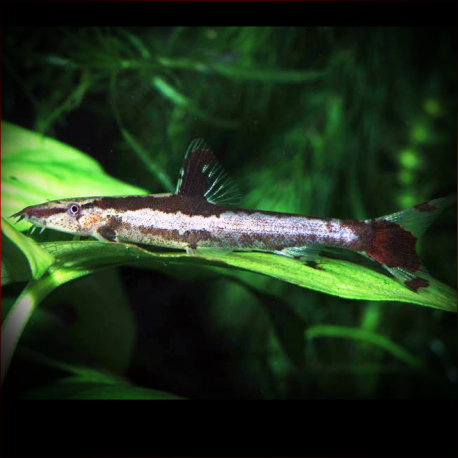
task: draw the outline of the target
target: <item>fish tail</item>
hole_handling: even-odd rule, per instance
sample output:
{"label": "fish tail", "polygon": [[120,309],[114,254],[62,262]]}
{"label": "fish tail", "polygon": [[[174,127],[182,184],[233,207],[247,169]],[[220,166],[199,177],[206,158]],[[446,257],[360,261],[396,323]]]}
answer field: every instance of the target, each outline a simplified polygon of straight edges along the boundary
{"label": "fish tail", "polygon": [[428,288],[431,278],[416,251],[417,242],[427,229],[444,209],[456,201],[456,196],[447,197],[431,200],[399,212],[368,221],[372,226],[374,230],[369,246],[365,254],[382,265],[399,281],[411,290],[417,292],[419,288]]}

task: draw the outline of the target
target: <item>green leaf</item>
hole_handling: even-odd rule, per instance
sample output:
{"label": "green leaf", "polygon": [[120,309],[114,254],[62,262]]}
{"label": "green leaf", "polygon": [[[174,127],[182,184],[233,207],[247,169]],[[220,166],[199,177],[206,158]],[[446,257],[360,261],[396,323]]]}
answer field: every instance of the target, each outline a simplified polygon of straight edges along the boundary
{"label": "green leaf", "polygon": [[239,253],[235,252],[222,256],[207,255],[195,257],[184,253],[155,252],[136,245],[119,243],[109,243],[94,241],[82,241],[78,242],[48,242],[40,245],[56,258],[57,265],[61,265],[68,269],[88,269],[122,265],[128,263],[133,263],[143,266],[154,267],[158,264],[180,263],[240,269],[258,273],[314,290],[350,299],[407,302],[443,310],[456,312],[456,294],[454,290],[438,281],[432,279],[430,288],[420,289],[418,293],[413,292],[398,283],[395,279],[366,267],[342,260],[323,259],[319,269],[312,268],[298,261],[267,253]]}
{"label": "green leaf", "polygon": [[[134,312],[119,277],[119,273],[115,268],[95,273],[63,286],[52,294],[38,311],[42,311],[52,318],[56,316],[53,311],[59,312],[64,304],[68,313],[71,318],[68,322],[62,322],[39,329],[35,328],[34,339],[36,348],[54,357],[71,363],[96,365],[115,373],[122,374],[127,370],[130,364],[136,341],[136,325]],[[33,316],[30,326],[35,325]]]}
{"label": "green leaf", "polygon": [[[71,147],[54,140],[3,121],[1,125],[2,134],[1,139],[2,156],[1,161],[1,174],[2,190],[1,213],[5,217],[17,212],[30,205],[40,204],[47,200],[93,195],[114,195],[147,194],[145,190],[129,185],[107,175],[99,164],[89,156]],[[24,221],[16,226],[23,231],[31,225]]]}
{"label": "green leaf", "polygon": [[13,355],[23,331],[26,325],[36,308],[46,296],[56,288],[62,284],[93,272],[93,270],[85,270],[81,269],[77,270],[55,269],[50,268],[40,279],[31,281],[22,292],[6,317],[2,322],[1,333],[1,383],[3,384]]}
{"label": "green leaf", "polygon": [[[16,282],[26,281],[31,279],[32,275],[29,264],[23,254],[15,244],[7,237],[3,237],[2,243],[1,278],[1,286]],[[2,308],[2,314],[3,312],[3,306]]]}
{"label": "green leaf", "polygon": [[[67,351],[73,344],[77,346],[72,353],[93,355],[92,360],[114,371],[123,372],[128,366],[134,342],[135,328],[134,319],[126,299],[114,280],[114,273],[110,274],[106,273],[103,279],[95,279],[95,283],[102,280],[103,285],[87,283],[84,289],[66,298],[65,302],[72,303],[81,297],[83,302],[78,305],[79,321],[70,329],[65,329],[64,332],[68,340]],[[23,330],[36,308],[47,295],[62,284],[95,271],[97,269],[67,269],[60,264],[58,268],[52,265],[54,258],[48,251],[44,250],[32,239],[18,232],[7,221],[3,221],[2,230],[6,236],[3,241],[2,254],[2,283],[35,279],[40,280],[30,282],[26,288],[7,313],[2,316],[2,381],[6,374],[11,359]],[[44,344],[63,333],[61,329],[50,328],[47,336],[38,340]],[[54,322],[47,320],[48,326]],[[26,258],[30,263],[29,269]],[[110,313],[105,312],[109,309]],[[120,334],[123,338],[119,339]]]}
{"label": "green leaf", "polygon": [[312,339],[326,337],[351,339],[369,343],[389,353],[394,357],[400,360],[415,370],[423,371],[424,367],[422,362],[403,348],[393,342],[388,338],[382,335],[367,330],[355,328],[350,328],[341,326],[325,325],[309,328],[305,333],[306,339]]}
{"label": "green leaf", "polygon": [[2,248],[1,282],[2,286],[15,281],[22,281],[30,278],[37,279],[43,275],[53,263],[54,259],[52,255],[38,246],[33,239],[25,236],[19,232],[6,220],[2,218],[1,231],[4,236],[2,242],[4,243]]}
{"label": "green leaf", "polygon": [[73,375],[64,377],[54,383],[37,388],[32,389],[20,394],[20,399],[147,399],[155,400],[168,399],[173,400],[184,399],[175,395],[161,391],[138,387],[133,385],[125,379],[114,374],[89,367],[74,365],[59,361],[37,352],[33,350],[23,349],[21,355],[37,363],[41,363],[62,371],[71,373]]}
{"label": "green leaf", "polygon": [[[37,308],[33,312],[22,334],[19,346],[27,345],[38,351],[56,359],[64,360],[69,363],[96,365],[117,374],[124,374],[131,364],[136,340],[136,323],[133,309],[119,279],[119,272],[114,268],[83,277],[78,281],[62,285]],[[15,298],[10,299],[5,301],[2,297],[2,323],[15,302]]]}

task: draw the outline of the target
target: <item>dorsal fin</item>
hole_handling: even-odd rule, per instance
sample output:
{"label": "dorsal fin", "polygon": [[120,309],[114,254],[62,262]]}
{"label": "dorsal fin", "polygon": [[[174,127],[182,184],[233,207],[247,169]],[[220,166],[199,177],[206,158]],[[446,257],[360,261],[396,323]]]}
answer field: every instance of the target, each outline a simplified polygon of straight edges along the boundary
{"label": "dorsal fin", "polygon": [[236,203],[240,196],[238,188],[223,169],[213,153],[202,139],[196,139],[191,142],[186,153],[177,186],[176,193],[185,196],[199,196],[204,198],[210,203],[222,205],[232,205]]}

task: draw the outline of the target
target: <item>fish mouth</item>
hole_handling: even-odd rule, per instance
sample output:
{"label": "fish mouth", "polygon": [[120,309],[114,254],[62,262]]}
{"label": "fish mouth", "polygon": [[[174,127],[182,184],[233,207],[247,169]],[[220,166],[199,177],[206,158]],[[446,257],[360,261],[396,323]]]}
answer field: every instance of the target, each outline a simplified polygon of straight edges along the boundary
{"label": "fish mouth", "polygon": [[29,219],[29,215],[27,214],[26,209],[24,209],[14,214],[9,216],[9,218],[17,218],[19,219],[15,222],[17,223],[25,219],[27,220]]}
{"label": "fish mouth", "polygon": [[31,209],[26,208],[8,217],[11,218],[19,218],[15,221],[15,225],[16,224],[23,220],[30,222],[32,226],[29,234],[32,235],[37,228],[41,228],[40,235],[45,230],[47,226],[46,221],[41,221],[37,219],[34,215],[30,213]]}
{"label": "fish mouth", "polygon": [[46,225],[46,220],[42,221],[40,220],[40,216],[35,214],[34,209],[30,207],[27,207],[22,210],[14,214],[9,216],[9,218],[19,218],[15,221],[15,225],[16,224],[24,220],[25,221],[29,222],[35,226],[41,227],[45,227]]}

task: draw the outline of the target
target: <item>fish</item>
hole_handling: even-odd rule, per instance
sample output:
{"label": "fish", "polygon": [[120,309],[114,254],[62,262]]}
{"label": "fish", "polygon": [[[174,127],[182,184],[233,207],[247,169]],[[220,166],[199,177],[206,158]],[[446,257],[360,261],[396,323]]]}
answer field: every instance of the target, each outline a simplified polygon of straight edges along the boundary
{"label": "fish", "polygon": [[399,282],[414,292],[430,286],[431,278],[416,251],[418,240],[441,212],[456,200],[456,196],[438,198],[386,216],[364,220],[327,218],[253,209],[239,208],[237,203],[241,195],[236,184],[230,178],[204,140],[196,139],[189,145],[184,158],[175,193],[151,194],[147,195],[82,197],[49,201],[45,203],[27,207],[11,216],[26,220],[34,225],[80,236],[91,236],[98,240],[110,242],[126,242],[185,250],[188,254],[197,256],[206,255],[224,256],[232,251],[260,251],[288,257],[318,268],[324,251],[331,249],[344,249],[359,253],[381,265]]}

